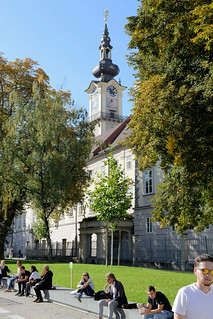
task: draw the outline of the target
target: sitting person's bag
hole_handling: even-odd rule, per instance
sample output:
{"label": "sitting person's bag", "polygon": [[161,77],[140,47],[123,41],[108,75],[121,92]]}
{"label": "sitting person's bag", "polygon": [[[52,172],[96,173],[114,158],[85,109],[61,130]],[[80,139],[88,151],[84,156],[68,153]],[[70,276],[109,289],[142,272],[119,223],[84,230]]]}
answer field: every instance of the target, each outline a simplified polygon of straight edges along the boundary
{"label": "sitting person's bag", "polygon": [[102,291],[99,291],[96,293],[95,294],[94,300],[108,299],[110,297],[103,291],[105,290],[100,290]]}
{"label": "sitting person's bag", "polygon": [[124,304],[123,303],[122,308],[127,309],[137,309],[137,303],[132,303],[130,304]]}
{"label": "sitting person's bag", "polygon": [[42,280],[41,279],[33,279],[33,282],[31,283],[33,287],[34,286],[39,282]]}

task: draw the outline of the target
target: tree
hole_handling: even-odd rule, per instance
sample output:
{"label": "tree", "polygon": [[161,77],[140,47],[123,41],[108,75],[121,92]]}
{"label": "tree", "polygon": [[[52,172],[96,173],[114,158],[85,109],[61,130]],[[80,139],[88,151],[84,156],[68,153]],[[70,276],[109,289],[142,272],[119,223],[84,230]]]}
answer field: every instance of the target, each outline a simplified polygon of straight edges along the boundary
{"label": "tree", "polygon": [[[38,63],[28,58],[24,60],[17,59],[13,62],[10,62],[0,54],[0,159],[1,157],[0,166],[0,239],[1,237],[0,246],[0,259],[4,259],[4,245],[8,232],[11,227],[14,217],[22,213],[25,200],[25,192],[23,188],[23,182],[18,185],[8,183],[8,180],[12,180],[14,172],[10,169],[12,167],[5,157],[4,151],[5,147],[5,138],[8,132],[5,124],[11,116],[14,106],[10,98],[11,93],[15,91],[22,95],[23,106],[32,98],[32,92],[33,82],[37,81],[39,84],[41,94],[48,92],[53,95],[57,93],[53,90],[52,90],[49,84],[49,79],[45,72],[40,68],[38,67]],[[64,92],[67,99],[70,94],[69,92]]]}
{"label": "tree", "polygon": [[22,180],[24,181],[24,188],[28,202],[31,203],[37,215],[38,222],[42,225],[42,234],[47,240],[49,251],[49,257],[52,258],[52,252],[50,228],[53,219],[60,219],[60,214],[68,204],[73,205],[81,201],[86,186],[89,179],[89,174],[86,169],[86,162],[91,151],[92,136],[92,127],[88,122],[86,113],[83,109],[76,110],[72,108],[71,104],[65,103],[63,94],[56,94],[52,96],[48,93],[42,96],[37,84],[34,88],[34,93],[30,101],[24,105],[22,96],[15,94],[13,101],[14,106],[10,118],[7,122],[6,128],[8,132],[5,138],[5,157],[14,165],[13,170],[15,172],[13,180],[8,181],[12,184],[19,185]]}
{"label": "tree", "polygon": [[[93,182],[95,187],[94,191],[89,193],[91,206],[92,209],[96,215],[98,220],[108,221],[109,225],[107,226],[106,239],[106,257],[108,252],[108,228],[110,228],[112,232],[111,251],[111,265],[113,265],[113,232],[116,228],[120,220],[131,218],[127,211],[132,205],[132,194],[127,192],[129,189],[132,182],[131,178],[125,177],[125,172],[113,157],[110,151],[108,159],[104,163],[106,168],[108,168],[108,172],[104,172],[103,177],[101,174],[97,174],[98,180]],[[106,266],[108,263],[108,258],[106,258]]]}
{"label": "tree", "polygon": [[[161,166],[165,173],[165,181],[158,189],[154,204],[154,218],[164,224],[166,219],[166,225],[178,225],[177,230],[182,234],[186,228],[185,219],[189,228],[198,227],[199,231],[206,226],[206,214],[208,210],[208,222],[213,224],[213,208],[211,199],[213,170],[213,132],[212,128],[213,118],[213,12],[212,1],[208,0],[156,0],[150,1],[142,1],[136,16],[128,18],[129,22],[126,27],[127,33],[132,37],[128,47],[135,50],[129,56],[129,63],[133,65],[136,71],[136,77],[135,88],[131,91],[134,102],[132,119],[129,125],[133,132],[127,141],[127,145],[131,147],[139,163],[139,168],[143,170],[155,165],[157,161],[161,160]],[[186,201],[180,203],[176,195],[179,191],[189,199],[193,195],[188,185],[192,185],[195,191],[199,188],[200,197],[190,203],[190,210]],[[179,184],[180,180],[187,179],[187,183]],[[197,218],[189,219],[196,213]],[[165,211],[173,213],[165,216]],[[173,199],[171,204],[171,195]]]}

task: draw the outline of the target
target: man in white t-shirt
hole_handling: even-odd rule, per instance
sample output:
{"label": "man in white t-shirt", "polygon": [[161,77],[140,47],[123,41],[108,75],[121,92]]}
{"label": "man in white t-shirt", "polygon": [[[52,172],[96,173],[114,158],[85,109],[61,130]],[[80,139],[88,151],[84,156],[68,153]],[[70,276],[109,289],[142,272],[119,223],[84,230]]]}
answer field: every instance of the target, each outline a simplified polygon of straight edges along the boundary
{"label": "man in white t-shirt", "polygon": [[213,256],[207,254],[203,254],[195,258],[194,265],[194,273],[197,277],[197,282],[189,285],[180,289],[176,297],[173,305],[174,319],[213,319],[213,288],[212,284],[213,280]]}

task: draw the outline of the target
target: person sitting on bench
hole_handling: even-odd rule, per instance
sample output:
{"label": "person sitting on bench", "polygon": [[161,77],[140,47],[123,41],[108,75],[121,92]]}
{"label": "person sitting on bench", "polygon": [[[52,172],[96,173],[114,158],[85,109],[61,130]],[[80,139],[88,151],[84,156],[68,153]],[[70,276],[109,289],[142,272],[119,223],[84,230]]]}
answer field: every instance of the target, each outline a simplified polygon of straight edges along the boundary
{"label": "person sitting on bench", "polygon": [[3,260],[1,261],[0,272],[0,287],[1,285],[1,281],[2,277],[9,277],[8,274],[9,273],[13,273],[9,270],[8,266],[5,265],[5,261]]}
{"label": "person sitting on bench", "polygon": [[43,302],[43,299],[41,294],[41,290],[46,290],[51,289],[52,285],[52,280],[53,274],[51,270],[49,269],[49,265],[44,265],[42,273],[42,277],[41,281],[36,284],[34,288],[37,298],[34,302],[39,303],[39,302]]}
{"label": "person sitting on bench", "polygon": [[159,291],[156,291],[155,287],[153,286],[149,286],[148,289],[148,302],[145,308],[143,305],[144,304],[138,305],[139,308],[143,308],[143,312],[139,313],[144,316],[142,317],[145,319],[153,319],[151,318],[158,319],[162,319],[173,318],[172,308],[167,298],[164,294]]}
{"label": "person sitting on bench", "polygon": [[26,287],[26,285],[28,281],[30,276],[30,272],[26,270],[25,271],[25,266],[21,266],[20,268],[21,272],[20,278],[16,279],[15,282],[18,283],[18,288],[19,288],[18,293],[15,294],[19,296],[24,296],[24,292]]}
{"label": "person sitting on bench", "polygon": [[30,293],[30,288],[34,286],[35,286],[36,283],[40,282],[41,278],[40,274],[39,273],[34,265],[33,264],[30,268],[31,276],[30,274],[29,280],[26,286],[26,297],[28,297]]}
{"label": "person sitting on bench", "polygon": [[10,278],[8,286],[4,291],[7,292],[16,291],[13,289],[12,288],[16,279],[19,279],[21,274],[21,270],[20,267],[22,266],[22,262],[18,260],[17,263],[17,268],[18,266],[17,273],[17,274],[11,276],[11,278]]}
{"label": "person sitting on bench", "polygon": [[77,287],[78,289],[70,294],[75,294],[76,299],[77,298],[81,298],[83,293],[88,296],[93,296],[94,294],[94,290],[95,290],[93,281],[90,277],[88,272],[84,272],[81,280]]}
{"label": "person sitting on bench", "polygon": [[104,306],[108,307],[108,319],[112,319],[113,313],[114,311],[115,313],[116,318],[118,318],[125,319],[125,315],[124,310],[120,307],[124,304],[128,304],[127,299],[125,293],[124,288],[121,282],[116,280],[115,276],[114,274],[110,272],[105,275],[107,283],[106,283],[104,287],[104,291],[107,297],[107,299],[101,299],[99,302],[99,319],[103,319],[103,308]]}

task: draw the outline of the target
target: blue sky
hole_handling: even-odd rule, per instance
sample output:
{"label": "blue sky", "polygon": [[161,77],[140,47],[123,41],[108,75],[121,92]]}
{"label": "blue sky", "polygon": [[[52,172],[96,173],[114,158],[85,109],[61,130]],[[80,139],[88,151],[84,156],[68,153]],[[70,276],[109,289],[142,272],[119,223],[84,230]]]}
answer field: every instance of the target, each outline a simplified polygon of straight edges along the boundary
{"label": "blue sky", "polygon": [[132,107],[132,102],[129,102],[128,88],[132,87],[134,79],[133,74],[134,72],[132,68],[128,66],[126,56],[129,52],[127,46],[130,40],[129,36],[125,32],[124,27],[127,22],[126,17],[136,15],[139,2],[136,0],[111,0],[105,1],[99,0],[33,0],[9,0],[5,1],[1,0],[0,39],[0,52],[4,52],[4,57],[11,61],[15,60],[15,58],[23,59],[27,57],[37,61],[42,69],[50,76],[50,84],[56,89],[70,90],[73,98],[77,107],[85,107],[88,111],[88,105],[89,101],[87,93],[84,92],[88,87],[91,80],[95,80],[92,71],[93,67],[97,65],[100,59],[99,48],[104,27],[104,10],[106,7],[109,11],[107,23],[111,40],[112,50],[112,61],[120,67],[120,74],[115,78],[117,81],[121,78],[121,84],[128,87],[123,94],[123,115],[129,115]]}

